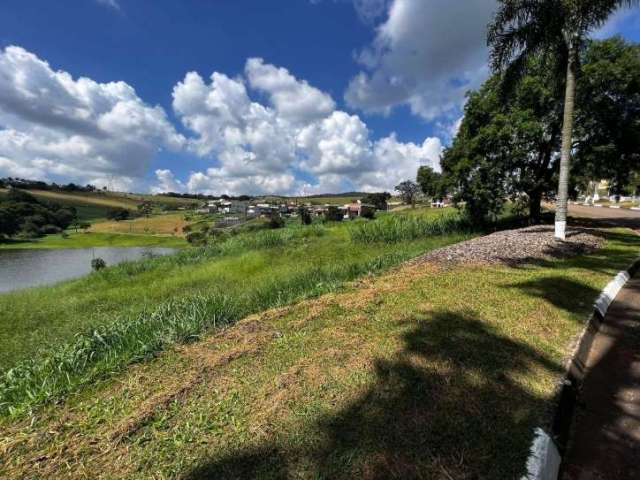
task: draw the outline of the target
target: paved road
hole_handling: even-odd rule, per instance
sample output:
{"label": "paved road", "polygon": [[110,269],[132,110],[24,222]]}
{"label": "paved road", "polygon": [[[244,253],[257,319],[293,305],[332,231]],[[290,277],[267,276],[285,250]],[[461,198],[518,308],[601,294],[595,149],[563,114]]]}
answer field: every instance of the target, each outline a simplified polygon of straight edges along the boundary
{"label": "paved road", "polygon": [[[623,480],[640,479],[640,275],[636,275],[622,290],[610,307],[600,331],[596,336],[587,360],[587,372],[578,404],[578,410],[570,444],[563,463],[562,480]],[[640,212],[622,209],[599,208],[570,205],[569,215],[580,219],[572,221],[597,226],[623,226],[640,230]]]}
{"label": "paved road", "polygon": [[[636,230],[640,230],[640,211],[635,211],[627,209],[614,209],[603,207],[592,207],[569,204],[569,216],[580,220],[580,222],[589,226],[614,227],[628,227]],[[545,204],[546,208],[553,210],[554,206],[549,204]],[[569,224],[572,223],[570,218]]]}
{"label": "paved road", "polygon": [[596,336],[587,360],[587,373],[579,401],[576,422],[564,462],[562,480],[625,480],[640,479],[640,276],[636,276],[621,291],[610,307],[600,331]]}
{"label": "paved road", "polygon": [[591,218],[627,219],[635,219],[640,220],[640,211],[636,211],[628,209],[619,208],[619,209],[604,207],[597,207],[577,205],[570,204],[569,209],[570,215]]}

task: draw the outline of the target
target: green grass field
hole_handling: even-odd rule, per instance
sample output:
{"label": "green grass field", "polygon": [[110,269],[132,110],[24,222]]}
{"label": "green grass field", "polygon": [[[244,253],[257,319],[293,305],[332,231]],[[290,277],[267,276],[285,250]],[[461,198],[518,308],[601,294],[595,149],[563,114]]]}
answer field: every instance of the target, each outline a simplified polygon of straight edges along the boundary
{"label": "green grass field", "polygon": [[25,240],[6,240],[0,243],[0,249],[36,249],[69,248],[108,247],[122,247],[147,246],[170,247],[184,247],[188,245],[184,238],[176,236],[165,236],[146,234],[98,233],[89,232],[69,232],[66,238],[59,234],[47,235],[40,238]]}
{"label": "green grass field", "polygon": [[[121,372],[87,384],[64,403],[46,406],[27,419],[1,421],[0,475],[9,478],[62,476],[72,478],[279,478],[521,478],[534,427],[546,423],[550,401],[570,345],[583,326],[596,295],[614,274],[637,258],[640,238],[627,230],[609,231],[604,248],[589,255],[513,267],[409,265],[347,284],[335,283],[329,294],[253,316]],[[311,234],[303,242],[291,232],[293,244],[264,237],[249,250],[231,246],[226,255],[180,267],[167,260],[130,277],[131,284],[117,271],[50,289],[26,293],[20,304],[42,305],[41,321],[49,331],[61,321],[56,309],[81,322],[80,307],[86,312],[117,299],[116,311],[131,301],[116,291],[124,287],[133,298],[149,300],[137,284],[145,283],[148,296],[165,287],[165,294],[195,287],[186,276],[193,273],[203,295],[218,283],[226,294],[271,284],[286,292],[287,281],[308,269],[308,262],[352,264],[390,253],[389,244],[350,245],[344,225]],[[457,239],[450,235],[417,242],[394,243],[391,250],[409,255]],[[3,297],[2,313],[15,307]],[[172,314],[159,312],[157,317],[173,322]],[[195,301],[192,317],[206,304]],[[293,299],[286,295],[276,307]],[[52,298],[64,299],[58,307]]]}
{"label": "green grass field", "polygon": [[[284,230],[242,233],[217,247],[189,250],[173,256],[113,267],[103,272],[49,287],[37,288],[0,295],[0,367],[10,367],[21,359],[34,357],[94,326],[103,325],[118,319],[124,322],[129,318],[174,298],[185,298],[204,293],[208,295],[224,294],[244,303],[241,310],[246,313],[269,307],[276,303],[332,289],[341,282],[380,265],[387,267],[426,250],[462,239],[465,234],[454,234],[417,239],[400,244],[359,244],[351,241],[350,232],[355,224],[346,222],[327,226],[317,225],[305,228],[294,223]],[[98,239],[114,242],[130,241],[137,246],[144,241],[166,241],[156,245],[177,246],[175,237],[151,237],[110,234],[81,233],[65,239],[58,235],[45,238],[49,245],[95,245]]]}

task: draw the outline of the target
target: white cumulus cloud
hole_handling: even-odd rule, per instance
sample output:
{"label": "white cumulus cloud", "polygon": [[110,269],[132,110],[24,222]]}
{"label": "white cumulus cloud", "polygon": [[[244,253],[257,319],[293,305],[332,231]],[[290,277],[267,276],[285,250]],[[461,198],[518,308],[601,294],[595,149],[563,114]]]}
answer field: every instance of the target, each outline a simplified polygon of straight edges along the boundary
{"label": "white cumulus cloud", "polygon": [[385,20],[376,27],[376,35],[373,43],[360,51],[357,58],[363,69],[351,80],[344,97],[350,106],[370,112],[388,113],[395,106],[408,105],[413,113],[429,120],[456,114],[464,101],[464,93],[469,89],[478,85],[487,75],[486,27],[496,6],[495,0],[394,0],[386,3],[376,0],[354,0],[359,11],[378,12],[382,5],[388,8]]}
{"label": "white cumulus cloud", "polygon": [[[374,141],[367,126],[359,116],[336,109],[335,103],[328,94],[293,75],[287,69],[266,63],[263,59],[249,58],[246,63],[243,77],[232,78],[220,72],[214,72],[206,82],[197,72],[190,72],[173,89],[173,107],[182,122],[194,135],[188,140],[189,148],[199,156],[210,159],[212,164],[206,171],[192,172],[184,184],[188,191],[202,191],[232,194],[305,193],[352,190],[391,190],[399,181],[414,177],[420,164],[438,165],[441,146],[439,138],[427,139],[423,145],[399,142],[395,135]],[[159,189],[166,188],[165,179],[159,179]],[[264,104],[254,98],[262,96],[267,100]]]}
{"label": "white cumulus cloud", "polygon": [[48,179],[62,178],[78,182],[94,182],[98,184],[135,185],[136,179],[145,175],[156,152],[161,148],[180,149],[186,140],[175,131],[162,108],[149,106],[140,99],[133,88],[124,82],[99,83],[84,77],[75,79],[67,72],[52,69],[49,64],[21,47],[10,46],[0,51],[0,157],[5,159],[0,165],[0,175],[15,175],[21,172],[27,176]]}

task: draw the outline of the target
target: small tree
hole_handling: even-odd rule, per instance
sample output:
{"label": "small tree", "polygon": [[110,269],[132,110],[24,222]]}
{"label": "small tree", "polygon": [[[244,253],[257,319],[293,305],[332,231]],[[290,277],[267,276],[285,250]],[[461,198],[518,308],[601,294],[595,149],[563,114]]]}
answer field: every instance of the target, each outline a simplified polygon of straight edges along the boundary
{"label": "small tree", "polygon": [[362,203],[367,204],[373,205],[376,209],[381,210],[387,210],[387,201],[391,198],[391,194],[387,192],[383,192],[381,193],[371,193],[367,194],[361,199]]}
{"label": "small tree", "polygon": [[370,219],[374,219],[375,217],[376,210],[373,206],[367,205],[361,205],[360,216],[363,218]]}
{"label": "small tree", "polygon": [[113,208],[115,209],[110,209],[107,213],[107,218],[111,220],[118,221],[126,220],[130,217],[130,213],[128,209],[122,208]]}
{"label": "small tree", "polygon": [[106,268],[106,263],[102,258],[98,257],[91,260],[91,266],[94,271],[98,271],[103,269]]}
{"label": "small tree", "polygon": [[410,180],[405,180],[395,187],[395,190],[399,192],[403,202],[407,204],[411,204],[412,208],[415,208],[416,199],[420,191],[419,185],[414,182]]}
{"label": "small tree", "polygon": [[417,179],[417,183],[419,184],[423,194],[429,198],[436,199],[442,199],[446,194],[442,174],[434,171],[430,166],[422,166],[418,168]]}
{"label": "small tree", "polygon": [[270,229],[276,229],[283,228],[285,225],[285,221],[283,217],[281,216],[279,212],[272,212],[268,225]]}
{"label": "small tree", "polygon": [[327,208],[327,210],[325,213],[325,220],[330,221],[342,221],[344,217],[343,213],[338,206],[332,205]]}
{"label": "small tree", "polygon": [[310,225],[312,222],[312,218],[311,214],[307,208],[303,206],[298,207],[298,212],[300,216],[301,222],[304,225]]}
{"label": "small tree", "polygon": [[141,215],[143,215],[147,217],[150,216],[153,210],[153,204],[150,202],[146,201],[138,205],[137,208]]}

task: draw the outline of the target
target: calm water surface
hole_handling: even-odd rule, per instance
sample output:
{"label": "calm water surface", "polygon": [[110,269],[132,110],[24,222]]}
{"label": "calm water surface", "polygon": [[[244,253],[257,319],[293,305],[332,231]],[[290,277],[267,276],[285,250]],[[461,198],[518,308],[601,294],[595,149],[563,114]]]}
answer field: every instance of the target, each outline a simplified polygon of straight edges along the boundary
{"label": "calm water surface", "polygon": [[159,247],[94,247],[96,248],[70,249],[14,249],[0,250],[0,292],[4,292],[29,287],[51,284],[56,282],[81,276],[91,272],[91,259],[98,257],[103,258],[108,266],[127,261],[136,260],[149,255],[165,255],[175,252],[175,249]]}

